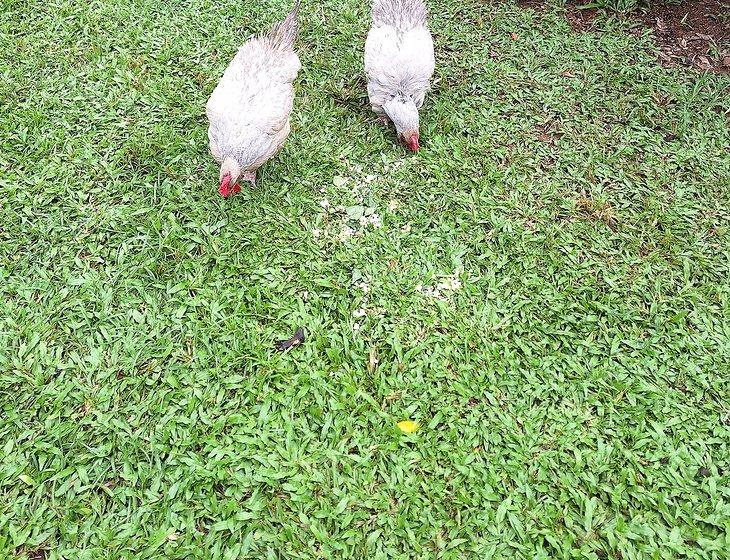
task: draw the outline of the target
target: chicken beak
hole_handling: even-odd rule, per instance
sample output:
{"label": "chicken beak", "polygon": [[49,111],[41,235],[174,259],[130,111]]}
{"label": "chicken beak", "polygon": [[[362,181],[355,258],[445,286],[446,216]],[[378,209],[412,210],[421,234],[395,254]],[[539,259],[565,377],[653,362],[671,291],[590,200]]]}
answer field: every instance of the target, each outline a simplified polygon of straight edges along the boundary
{"label": "chicken beak", "polygon": [[416,152],[420,149],[419,136],[417,132],[413,132],[410,136],[400,136],[401,139],[404,143],[411,151]]}

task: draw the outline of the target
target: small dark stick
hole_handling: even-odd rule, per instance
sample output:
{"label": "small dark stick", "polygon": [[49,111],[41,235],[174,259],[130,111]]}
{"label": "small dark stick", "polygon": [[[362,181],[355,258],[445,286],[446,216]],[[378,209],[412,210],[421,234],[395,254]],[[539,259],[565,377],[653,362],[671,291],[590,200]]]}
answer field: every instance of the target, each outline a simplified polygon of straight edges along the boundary
{"label": "small dark stick", "polygon": [[302,343],[305,339],[303,330],[300,326],[295,332],[294,336],[287,340],[277,341],[275,344],[277,350],[281,351],[285,351]]}

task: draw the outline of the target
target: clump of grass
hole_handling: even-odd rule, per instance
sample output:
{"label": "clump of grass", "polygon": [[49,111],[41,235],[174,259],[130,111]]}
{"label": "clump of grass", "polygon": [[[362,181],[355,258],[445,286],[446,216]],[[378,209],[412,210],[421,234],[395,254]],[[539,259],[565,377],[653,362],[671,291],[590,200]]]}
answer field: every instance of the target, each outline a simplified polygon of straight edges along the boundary
{"label": "clump of grass", "polygon": [[578,214],[589,219],[598,220],[611,228],[615,229],[617,222],[617,216],[611,204],[605,201],[598,201],[586,196],[581,196],[576,201],[576,207]]}
{"label": "clump of grass", "polygon": [[[580,8],[597,8],[608,11],[619,13],[629,13],[631,12],[650,9],[652,5],[657,3],[657,0],[595,0],[590,2],[582,3]],[[669,3],[678,5],[682,3],[682,0],[670,0]]]}

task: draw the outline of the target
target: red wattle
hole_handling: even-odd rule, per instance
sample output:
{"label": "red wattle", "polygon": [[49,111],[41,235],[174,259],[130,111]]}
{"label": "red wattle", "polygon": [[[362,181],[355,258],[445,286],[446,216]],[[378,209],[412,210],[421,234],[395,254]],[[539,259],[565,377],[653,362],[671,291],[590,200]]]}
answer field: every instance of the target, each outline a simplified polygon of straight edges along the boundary
{"label": "red wattle", "polygon": [[226,199],[231,193],[230,180],[230,175],[227,174],[222,178],[218,192]]}

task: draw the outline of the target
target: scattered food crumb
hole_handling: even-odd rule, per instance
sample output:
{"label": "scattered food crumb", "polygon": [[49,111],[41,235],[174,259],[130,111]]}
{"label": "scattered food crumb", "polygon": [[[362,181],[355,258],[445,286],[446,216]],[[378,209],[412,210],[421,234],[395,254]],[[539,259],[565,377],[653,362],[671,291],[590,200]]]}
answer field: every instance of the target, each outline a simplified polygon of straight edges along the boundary
{"label": "scattered food crumb", "polygon": [[449,301],[445,293],[446,292],[454,292],[460,289],[462,285],[460,278],[461,270],[456,270],[453,274],[445,276],[434,286],[424,286],[421,284],[416,285],[415,291],[425,296],[440,300],[441,301]]}
{"label": "scattered food crumb", "polygon": [[352,228],[347,225],[343,226],[337,238],[341,241],[345,241],[351,238],[355,232]]}

